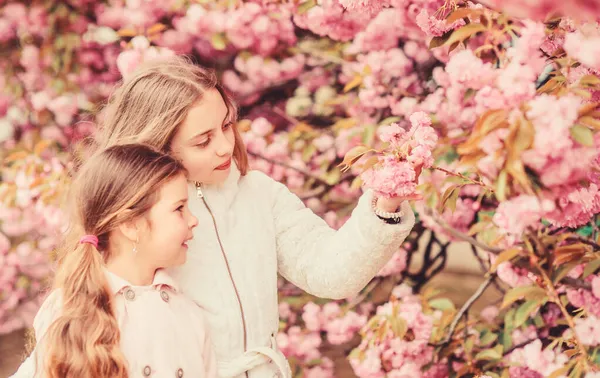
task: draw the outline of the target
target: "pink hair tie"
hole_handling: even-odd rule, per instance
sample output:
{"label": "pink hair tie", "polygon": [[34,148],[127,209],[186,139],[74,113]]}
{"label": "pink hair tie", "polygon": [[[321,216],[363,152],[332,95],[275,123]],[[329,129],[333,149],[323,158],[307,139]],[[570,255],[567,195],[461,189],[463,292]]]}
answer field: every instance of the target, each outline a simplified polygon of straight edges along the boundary
{"label": "pink hair tie", "polygon": [[82,244],[86,243],[91,244],[96,248],[98,247],[98,238],[94,235],[86,235],[82,237],[79,242]]}

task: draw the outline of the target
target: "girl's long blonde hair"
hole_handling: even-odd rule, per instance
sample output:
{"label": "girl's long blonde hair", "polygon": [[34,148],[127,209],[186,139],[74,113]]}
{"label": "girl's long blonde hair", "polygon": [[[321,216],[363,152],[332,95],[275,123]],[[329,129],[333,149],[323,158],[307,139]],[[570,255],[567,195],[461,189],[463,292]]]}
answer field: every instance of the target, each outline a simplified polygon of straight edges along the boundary
{"label": "girl's long blonde hair", "polygon": [[[184,121],[190,109],[201,100],[205,92],[214,89],[219,91],[228,109],[228,117],[234,121],[237,117],[237,107],[231,98],[217,80],[214,72],[195,65],[187,58],[177,56],[152,61],[142,65],[129,77],[121,85],[112,95],[103,111],[96,140],[99,148],[128,143],[144,143],[169,154],[172,140],[179,127]],[[248,158],[244,143],[238,129],[234,125],[235,144],[233,156],[242,175],[245,175],[248,169]]]}
{"label": "girl's long blonde hair", "polygon": [[[100,377],[123,378],[128,377],[126,361],[120,349],[120,334],[112,305],[112,295],[108,288],[103,265],[114,253],[109,236],[119,225],[145,215],[157,200],[158,191],[162,184],[186,171],[177,160],[148,146],[130,144],[113,146],[97,154],[83,164],[71,186],[71,202],[73,206],[69,231],[57,255],[58,264],[53,286],[62,299],[60,314],[48,329],[38,345],[42,347],[43,376],[49,378],[91,378]],[[80,243],[78,239],[87,234],[98,237],[98,247]]]}

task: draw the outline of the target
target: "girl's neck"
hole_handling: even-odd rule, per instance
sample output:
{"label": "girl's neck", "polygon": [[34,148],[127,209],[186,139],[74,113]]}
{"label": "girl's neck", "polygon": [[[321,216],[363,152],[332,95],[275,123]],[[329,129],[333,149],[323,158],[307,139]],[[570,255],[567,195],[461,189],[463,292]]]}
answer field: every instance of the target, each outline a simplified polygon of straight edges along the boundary
{"label": "girl's neck", "polygon": [[136,256],[130,253],[122,253],[107,262],[106,267],[110,272],[124,279],[135,286],[147,286],[153,284],[155,273],[157,269],[149,266],[136,258]]}

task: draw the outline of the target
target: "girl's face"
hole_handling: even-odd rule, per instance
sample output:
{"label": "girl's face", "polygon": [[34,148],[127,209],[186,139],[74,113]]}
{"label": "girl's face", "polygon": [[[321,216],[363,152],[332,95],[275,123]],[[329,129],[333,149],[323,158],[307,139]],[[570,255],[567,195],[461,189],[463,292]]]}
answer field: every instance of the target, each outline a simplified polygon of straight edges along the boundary
{"label": "girl's face", "polygon": [[232,159],[235,142],[233,119],[235,115],[230,114],[221,95],[218,90],[213,89],[204,93],[201,101],[191,108],[185,120],[174,136],[171,147],[174,154],[182,163],[189,173],[190,180],[208,184],[217,184],[225,181],[229,174],[231,165],[235,163]]}
{"label": "girl's face", "polygon": [[156,268],[167,268],[185,263],[188,248],[187,243],[193,236],[192,230],[198,223],[197,218],[192,215],[188,207],[188,193],[187,180],[184,175],[179,175],[161,186],[158,194],[159,198],[150,210],[140,236],[138,250],[148,262],[152,266]]}

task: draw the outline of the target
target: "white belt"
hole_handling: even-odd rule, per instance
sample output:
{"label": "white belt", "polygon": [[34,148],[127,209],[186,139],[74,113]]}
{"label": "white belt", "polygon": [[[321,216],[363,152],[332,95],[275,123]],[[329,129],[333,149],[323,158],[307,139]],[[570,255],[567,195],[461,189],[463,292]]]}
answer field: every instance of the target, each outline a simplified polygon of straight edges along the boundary
{"label": "white belt", "polygon": [[217,365],[219,377],[224,378],[236,377],[263,364],[269,363],[271,361],[276,365],[280,372],[282,378],[291,378],[291,370],[286,359],[277,349],[275,337],[271,335],[271,347],[258,347],[249,349],[245,353],[238,357],[230,360],[223,361],[219,361]]}

